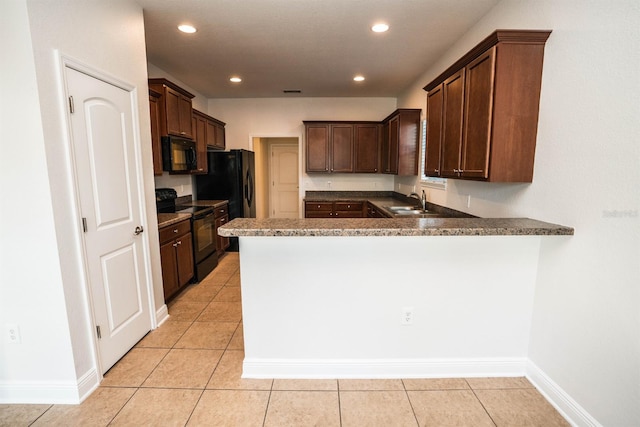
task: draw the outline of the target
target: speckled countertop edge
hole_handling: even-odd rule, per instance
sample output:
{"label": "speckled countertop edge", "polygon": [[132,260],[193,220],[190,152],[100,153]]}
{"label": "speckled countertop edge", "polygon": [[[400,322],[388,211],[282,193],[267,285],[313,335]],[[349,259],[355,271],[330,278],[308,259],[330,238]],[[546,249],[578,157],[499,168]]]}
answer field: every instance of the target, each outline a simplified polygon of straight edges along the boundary
{"label": "speckled countertop edge", "polygon": [[197,200],[189,203],[189,205],[196,206],[205,206],[217,208],[223,206],[223,205],[228,203],[228,200]]}
{"label": "speckled countertop edge", "polygon": [[573,235],[573,228],[526,218],[382,218],[332,219],[270,219],[236,218],[218,229],[219,235],[228,237],[269,236],[293,237],[298,236],[484,236],[535,235]]}
{"label": "speckled countertop edge", "polygon": [[185,220],[190,219],[192,215],[189,213],[157,213],[158,223],[158,228],[161,229]]}

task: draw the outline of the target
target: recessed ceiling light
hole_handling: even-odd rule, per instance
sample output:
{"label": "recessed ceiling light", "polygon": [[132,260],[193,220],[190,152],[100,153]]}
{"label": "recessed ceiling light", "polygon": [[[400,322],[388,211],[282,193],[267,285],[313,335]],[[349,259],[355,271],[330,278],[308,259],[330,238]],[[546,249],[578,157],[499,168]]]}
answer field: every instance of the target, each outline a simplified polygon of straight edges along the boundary
{"label": "recessed ceiling light", "polygon": [[380,23],[373,25],[371,28],[372,31],[379,33],[388,31],[389,27],[390,26],[384,23]]}
{"label": "recessed ceiling light", "polygon": [[230,80],[231,82],[238,83],[242,81],[243,80],[239,77],[233,76],[235,77],[231,77]]}
{"label": "recessed ceiling light", "polygon": [[192,25],[182,24],[184,25],[179,25],[178,28],[181,31],[185,33],[194,33],[197,31],[195,27],[191,26]]}
{"label": "recessed ceiling light", "polygon": [[353,80],[357,82],[360,82],[365,80],[365,77],[361,75],[358,75],[354,77]]}

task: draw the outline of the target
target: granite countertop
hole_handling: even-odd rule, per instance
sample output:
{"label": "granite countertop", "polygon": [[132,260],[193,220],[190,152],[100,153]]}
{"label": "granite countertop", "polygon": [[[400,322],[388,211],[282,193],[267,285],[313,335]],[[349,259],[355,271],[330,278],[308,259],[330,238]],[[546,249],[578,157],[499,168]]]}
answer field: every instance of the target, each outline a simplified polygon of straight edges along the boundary
{"label": "granite countertop", "polygon": [[191,218],[192,215],[189,213],[157,213],[158,223],[158,228],[163,228]]}
{"label": "granite countertop", "polygon": [[228,204],[228,200],[195,200],[197,201],[192,201],[188,204],[194,206],[204,206],[217,208],[223,206],[224,204]]}
{"label": "granite countertop", "polygon": [[317,218],[301,219],[270,219],[236,218],[218,229],[219,235],[229,237],[258,236],[475,236],[516,235],[573,235],[573,228],[526,218],[368,218],[346,219],[321,219]]}

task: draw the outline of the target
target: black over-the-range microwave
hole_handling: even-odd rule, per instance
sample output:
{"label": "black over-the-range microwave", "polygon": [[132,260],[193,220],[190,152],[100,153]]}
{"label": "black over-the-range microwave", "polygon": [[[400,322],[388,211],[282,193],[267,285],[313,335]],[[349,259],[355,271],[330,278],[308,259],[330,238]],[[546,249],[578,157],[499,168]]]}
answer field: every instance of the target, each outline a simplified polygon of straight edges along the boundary
{"label": "black over-the-range microwave", "polygon": [[175,173],[188,173],[197,169],[196,154],[196,149],[195,142],[188,139],[172,136],[162,136],[162,148],[163,170]]}

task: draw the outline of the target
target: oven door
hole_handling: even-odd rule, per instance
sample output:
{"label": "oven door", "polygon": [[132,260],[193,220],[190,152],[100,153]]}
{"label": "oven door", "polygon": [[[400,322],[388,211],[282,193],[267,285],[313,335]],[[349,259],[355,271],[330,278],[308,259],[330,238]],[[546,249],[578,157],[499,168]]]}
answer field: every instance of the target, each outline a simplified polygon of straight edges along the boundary
{"label": "oven door", "polygon": [[194,253],[196,264],[203,260],[216,251],[216,234],[215,225],[214,212],[212,209],[212,212],[201,218],[195,219],[193,221],[194,247]]}

